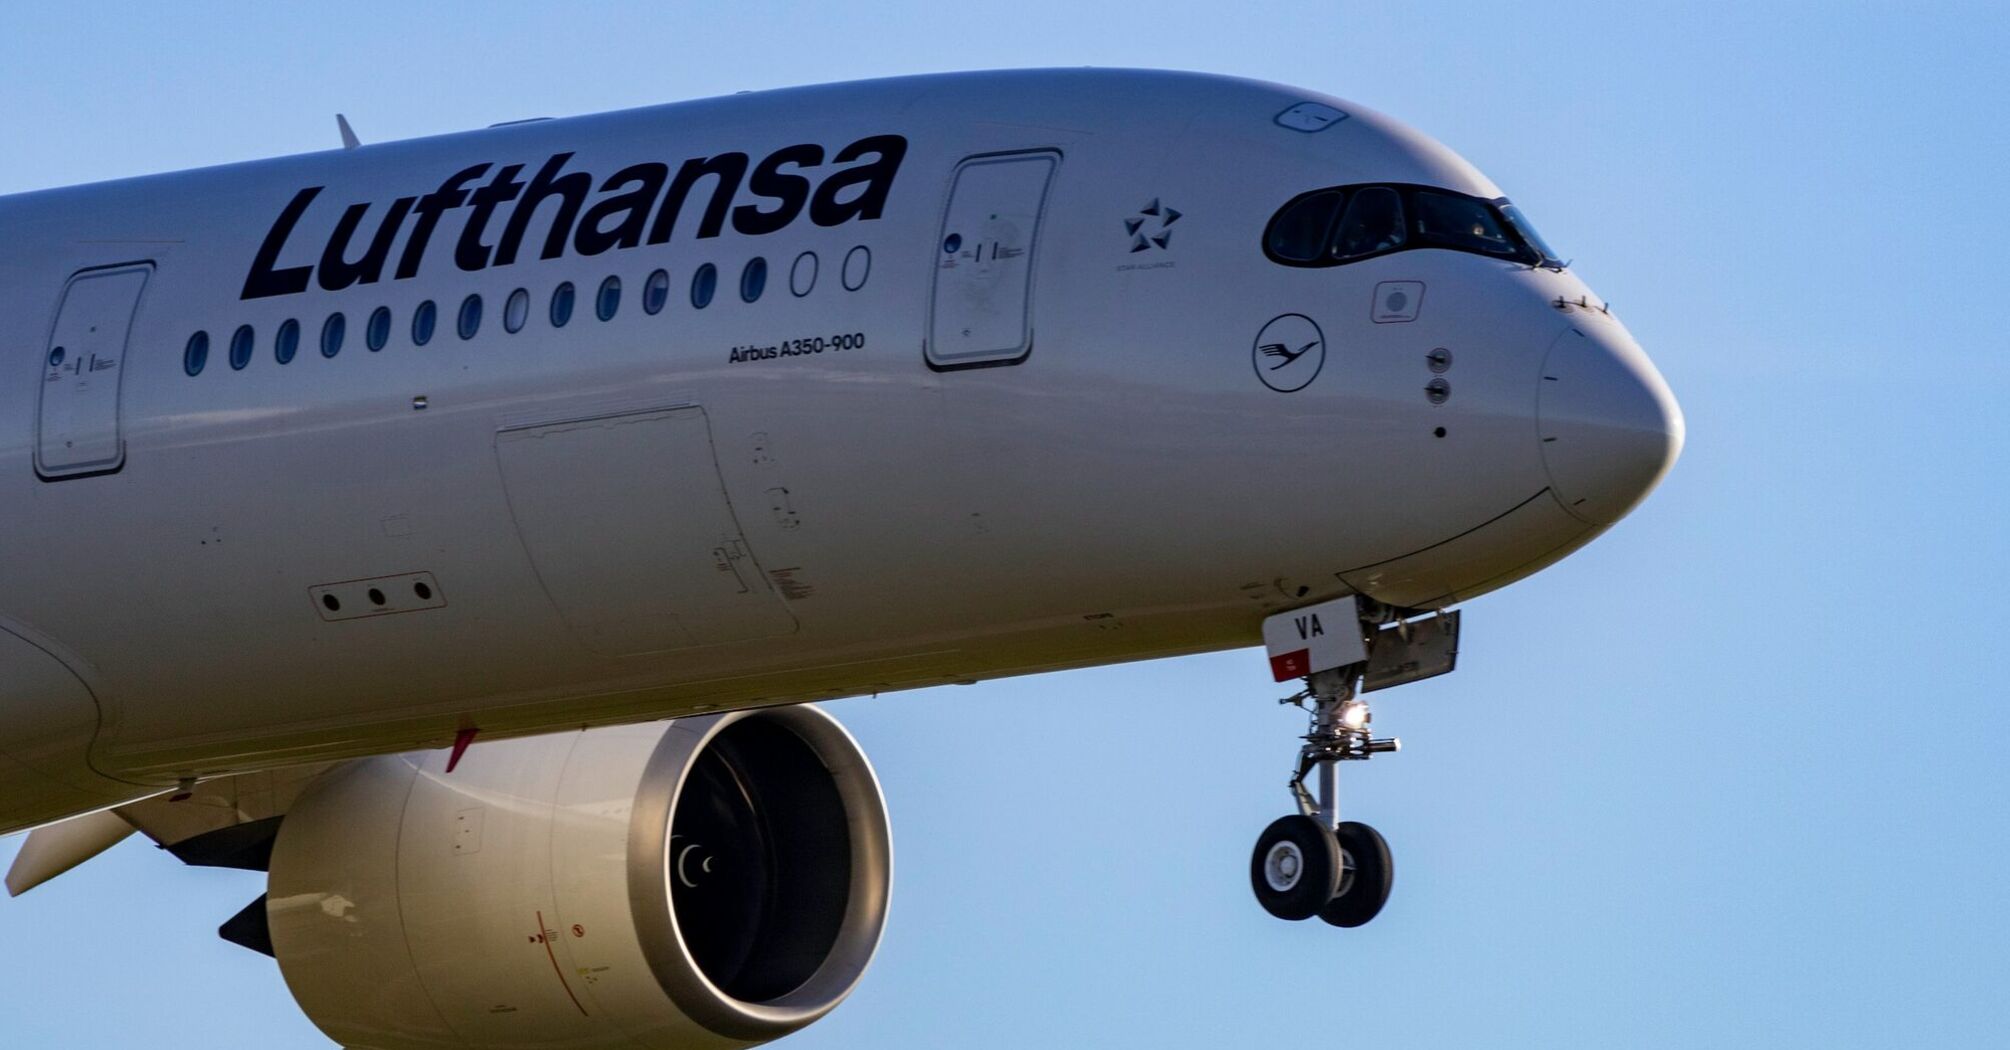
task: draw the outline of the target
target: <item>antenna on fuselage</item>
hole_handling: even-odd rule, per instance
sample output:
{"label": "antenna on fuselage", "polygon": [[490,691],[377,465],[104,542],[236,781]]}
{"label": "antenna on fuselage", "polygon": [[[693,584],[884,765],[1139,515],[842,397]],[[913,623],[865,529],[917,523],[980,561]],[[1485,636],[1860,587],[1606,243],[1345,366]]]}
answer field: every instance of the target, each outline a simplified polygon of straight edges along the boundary
{"label": "antenna on fuselage", "polygon": [[344,150],[356,149],[362,144],[343,114],[337,113],[336,118]]}

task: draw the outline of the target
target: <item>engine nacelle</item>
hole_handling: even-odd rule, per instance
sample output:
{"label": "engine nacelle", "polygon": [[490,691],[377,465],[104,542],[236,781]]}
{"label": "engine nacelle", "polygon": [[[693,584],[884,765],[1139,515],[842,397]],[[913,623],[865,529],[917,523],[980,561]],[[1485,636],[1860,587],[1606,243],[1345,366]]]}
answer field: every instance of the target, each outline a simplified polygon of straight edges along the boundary
{"label": "engine nacelle", "polygon": [[891,857],[886,814],[875,776],[852,738],[815,707],[787,707],[478,744],[449,775],[444,751],[385,756],[346,763],[311,786],[286,815],[273,850],[267,908],[274,948],[285,980],[304,1011],[326,1034],[346,1047],[391,1050],[454,1047],[740,1047],[788,1035],[825,1015],[855,987],[878,945],[889,900]]}

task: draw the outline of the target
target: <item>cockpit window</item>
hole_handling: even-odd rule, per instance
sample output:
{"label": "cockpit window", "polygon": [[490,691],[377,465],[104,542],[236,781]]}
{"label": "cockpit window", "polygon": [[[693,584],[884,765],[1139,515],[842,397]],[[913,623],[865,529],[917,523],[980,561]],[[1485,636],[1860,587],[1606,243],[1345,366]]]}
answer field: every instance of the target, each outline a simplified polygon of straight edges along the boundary
{"label": "cockpit window", "polygon": [[1355,192],[1333,237],[1331,251],[1333,259],[1346,260],[1399,249],[1407,239],[1402,202],[1396,190],[1388,187],[1368,187]]}
{"label": "cockpit window", "polygon": [[1542,257],[1545,265],[1559,269],[1563,268],[1566,264],[1538,233],[1522,211],[1512,203],[1502,199],[1497,203],[1508,222],[1524,241]]}
{"label": "cockpit window", "polygon": [[1264,235],[1264,251],[1273,261],[1292,266],[1334,266],[1405,250],[1424,248],[1449,249],[1536,266],[1561,269],[1564,265],[1536,234],[1523,215],[1504,199],[1492,201],[1429,187],[1410,185],[1365,185],[1324,188],[1299,195],[1277,211]]}
{"label": "cockpit window", "polygon": [[1512,240],[1505,225],[1489,203],[1472,198],[1419,189],[1414,195],[1417,212],[1417,229],[1421,237],[1442,246],[1495,255],[1512,256],[1519,253],[1521,247]]}
{"label": "cockpit window", "polygon": [[1291,203],[1273,220],[1266,241],[1270,254],[1274,257],[1297,262],[1312,262],[1320,260],[1325,254],[1333,218],[1344,198],[1339,190],[1309,194]]}

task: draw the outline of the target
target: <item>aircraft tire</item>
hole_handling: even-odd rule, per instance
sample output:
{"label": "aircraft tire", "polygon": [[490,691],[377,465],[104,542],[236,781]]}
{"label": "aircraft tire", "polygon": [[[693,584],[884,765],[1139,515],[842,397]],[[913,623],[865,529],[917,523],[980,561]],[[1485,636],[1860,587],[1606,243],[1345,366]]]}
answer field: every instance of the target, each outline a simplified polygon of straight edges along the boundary
{"label": "aircraft tire", "polygon": [[1300,814],[1280,818],[1269,825],[1258,839],[1250,863],[1252,887],[1260,905],[1274,917],[1293,921],[1306,920],[1317,914],[1334,896],[1341,872],[1339,846],[1334,837],[1318,821]]}
{"label": "aircraft tire", "polygon": [[1379,832],[1367,824],[1348,821],[1339,824],[1334,836],[1342,854],[1343,868],[1337,891],[1318,912],[1322,920],[1333,926],[1348,928],[1364,925],[1375,917],[1387,902],[1393,883],[1393,859],[1387,844]]}

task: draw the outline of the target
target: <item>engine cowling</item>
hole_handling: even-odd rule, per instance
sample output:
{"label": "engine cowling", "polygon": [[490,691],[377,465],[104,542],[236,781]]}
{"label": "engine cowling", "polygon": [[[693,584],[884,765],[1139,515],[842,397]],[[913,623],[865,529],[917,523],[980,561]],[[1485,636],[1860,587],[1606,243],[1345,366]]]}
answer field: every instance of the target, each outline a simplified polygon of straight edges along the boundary
{"label": "engine cowling", "polygon": [[444,751],[381,756],[338,766],[305,791],[281,825],[272,858],[267,908],[273,946],[287,984],[308,1017],[346,1047],[385,1050],[454,1047],[739,1047],[779,1038],[818,1020],[850,993],[876,950],[886,915],[892,866],[883,798],[864,754],[834,719],[812,707],[787,707],[479,744],[448,774]]}

